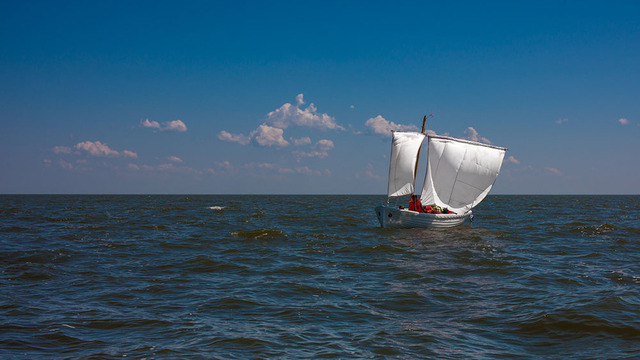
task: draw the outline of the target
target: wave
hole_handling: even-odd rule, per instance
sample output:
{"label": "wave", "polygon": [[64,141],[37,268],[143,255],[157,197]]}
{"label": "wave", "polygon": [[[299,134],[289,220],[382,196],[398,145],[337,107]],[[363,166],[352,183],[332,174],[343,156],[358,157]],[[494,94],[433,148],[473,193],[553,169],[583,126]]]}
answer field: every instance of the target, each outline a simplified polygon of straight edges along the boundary
{"label": "wave", "polygon": [[286,237],[281,230],[277,229],[260,229],[258,230],[251,230],[247,231],[231,232],[232,236],[240,237],[249,239],[254,238],[252,239],[271,240]]}
{"label": "wave", "polygon": [[608,336],[630,340],[637,339],[640,335],[640,329],[639,327],[605,319],[592,314],[579,312],[575,310],[568,310],[566,309],[551,313],[540,313],[528,321],[519,324],[519,329],[528,335],[542,335],[547,336],[551,335],[555,338],[570,338],[574,339],[586,336]]}
{"label": "wave", "polygon": [[591,236],[601,235],[602,234],[617,230],[616,226],[612,224],[608,223],[604,223],[596,226],[580,226],[576,228],[576,231],[580,232],[582,235]]}

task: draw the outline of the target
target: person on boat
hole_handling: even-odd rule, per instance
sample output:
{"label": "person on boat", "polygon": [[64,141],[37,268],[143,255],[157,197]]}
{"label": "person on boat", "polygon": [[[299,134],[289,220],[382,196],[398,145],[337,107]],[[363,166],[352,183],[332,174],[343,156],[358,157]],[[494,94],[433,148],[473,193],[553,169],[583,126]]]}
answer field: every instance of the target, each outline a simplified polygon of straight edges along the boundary
{"label": "person on boat", "polygon": [[415,195],[411,195],[409,202],[409,210],[423,213],[427,212],[428,208],[423,206],[421,203],[420,198]]}
{"label": "person on boat", "polygon": [[420,207],[420,204],[419,199],[416,195],[412,195],[410,196],[409,205],[409,210],[414,211],[419,211]]}

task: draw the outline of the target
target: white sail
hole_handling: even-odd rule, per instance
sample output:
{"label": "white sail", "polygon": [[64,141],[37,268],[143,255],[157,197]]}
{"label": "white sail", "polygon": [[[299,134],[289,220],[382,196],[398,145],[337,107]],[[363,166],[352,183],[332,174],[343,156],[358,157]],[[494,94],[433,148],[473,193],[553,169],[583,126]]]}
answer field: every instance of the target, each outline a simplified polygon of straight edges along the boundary
{"label": "white sail", "polygon": [[421,202],[424,206],[433,204],[447,208],[457,213],[464,213],[478,204],[488,194],[498,175],[507,149],[484,144],[441,136],[429,136],[428,143],[428,165],[421,195]]}
{"label": "white sail", "polygon": [[425,135],[421,133],[411,132],[393,132],[392,146],[389,171],[388,197],[414,194],[416,164],[420,147],[424,139]]}

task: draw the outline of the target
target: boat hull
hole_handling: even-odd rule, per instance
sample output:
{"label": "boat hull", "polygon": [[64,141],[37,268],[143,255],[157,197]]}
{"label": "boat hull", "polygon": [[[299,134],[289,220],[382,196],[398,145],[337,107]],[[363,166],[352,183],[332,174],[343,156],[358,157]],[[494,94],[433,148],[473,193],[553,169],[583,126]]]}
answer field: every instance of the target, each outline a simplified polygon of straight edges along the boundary
{"label": "boat hull", "polygon": [[470,210],[464,214],[440,214],[422,213],[405,209],[384,205],[380,205],[375,208],[376,214],[382,228],[447,228],[459,225],[465,221],[473,212]]}

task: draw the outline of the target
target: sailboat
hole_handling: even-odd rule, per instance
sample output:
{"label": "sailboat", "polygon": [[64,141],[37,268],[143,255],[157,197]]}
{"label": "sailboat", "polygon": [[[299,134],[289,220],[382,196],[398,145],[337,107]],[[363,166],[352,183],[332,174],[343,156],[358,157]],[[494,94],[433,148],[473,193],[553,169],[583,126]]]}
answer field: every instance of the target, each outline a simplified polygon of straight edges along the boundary
{"label": "sailboat", "polygon": [[[376,215],[382,228],[446,228],[456,226],[473,217],[472,209],[482,201],[491,189],[499,173],[507,148],[445,136],[425,134],[426,115],[423,120],[422,132],[393,131],[392,140],[387,198],[386,204],[380,205],[375,208]],[[420,198],[414,195],[417,169],[422,145],[425,139],[427,144],[427,166]],[[410,209],[398,204],[399,197],[411,195]],[[397,199],[395,205],[390,204],[393,198]]]}

